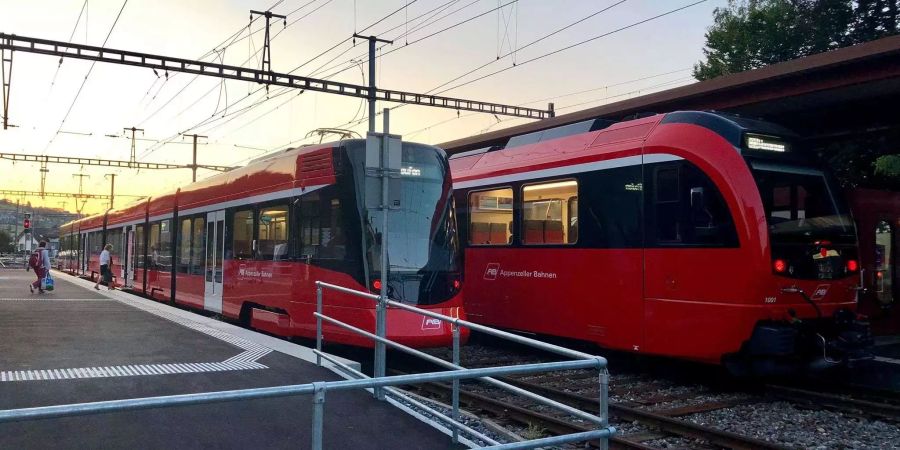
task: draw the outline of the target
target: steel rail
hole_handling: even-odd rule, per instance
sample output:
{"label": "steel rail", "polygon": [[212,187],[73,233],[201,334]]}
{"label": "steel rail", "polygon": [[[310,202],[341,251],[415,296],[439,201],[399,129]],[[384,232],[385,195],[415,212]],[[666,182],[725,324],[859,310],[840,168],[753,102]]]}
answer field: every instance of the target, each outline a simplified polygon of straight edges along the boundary
{"label": "steel rail", "polygon": [[900,422],[900,406],[886,403],[843,397],[839,395],[785,386],[767,385],[763,388],[765,393],[780,399],[802,404],[812,405],[817,408],[824,408],[849,413],[867,415],[889,420],[895,422]]}

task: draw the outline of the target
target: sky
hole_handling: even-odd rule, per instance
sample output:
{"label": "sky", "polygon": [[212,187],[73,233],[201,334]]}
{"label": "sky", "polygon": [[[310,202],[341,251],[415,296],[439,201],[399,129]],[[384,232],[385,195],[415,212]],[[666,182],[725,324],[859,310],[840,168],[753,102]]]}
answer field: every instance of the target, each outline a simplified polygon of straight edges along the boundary
{"label": "sky", "polygon": [[[250,20],[249,10],[267,10],[288,15],[287,25],[272,19],[271,62],[272,70],[359,84],[367,84],[367,43],[349,38],[355,31],[395,40],[381,49],[375,63],[377,87],[540,108],[554,101],[558,115],[691,83],[690,67],[701,58],[705,32],[712,22],[712,9],[726,5],[726,0],[709,0],[659,18],[636,24],[698,0],[169,0],[0,0],[0,32],[112,48],[259,68],[265,20]],[[306,135],[317,128],[344,128],[365,135],[367,106],[363,100],[323,93],[307,92],[189,74],[157,73],[149,69],[15,52],[13,59],[8,120],[17,127],[0,131],[0,152],[128,160],[132,144],[123,128],[142,128],[135,142],[138,162],[190,164],[192,147],[179,133],[206,135],[197,151],[199,164],[239,165],[268,152],[319,141],[318,135]],[[84,193],[109,194],[109,174],[116,174],[116,207],[143,196],[171,191],[192,181],[190,169],[158,171],[50,164],[46,185],[47,192],[78,192],[78,173],[89,175],[83,182]],[[409,105],[391,110],[391,133],[401,134],[405,140],[435,144],[523,123],[530,120]],[[0,160],[0,190],[40,190],[39,164]],[[30,198],[31,204],[76,210],[75,199]],[[105,200],[88,200],[81,212],[96,213],[108,208]],[[598,39],[533,60],[593,37]],[[198,180],[216,173],[199,169]],[[398,104],[378,102],[378,110]],[[484,68],[447,83],[487,63]],[[570,28],[550,34],[585,18]]]}

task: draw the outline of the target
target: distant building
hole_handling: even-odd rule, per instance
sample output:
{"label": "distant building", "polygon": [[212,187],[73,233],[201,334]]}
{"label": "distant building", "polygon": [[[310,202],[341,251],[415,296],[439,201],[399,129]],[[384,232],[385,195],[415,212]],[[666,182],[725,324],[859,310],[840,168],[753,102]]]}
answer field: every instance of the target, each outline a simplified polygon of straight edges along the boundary
{"label": "distant building", "polygon": [[[39,242],[32,233],[25,233],[23,230],[18,236],[16,240],[16,247],[19,252],[23,252],[29,250],[35,250],[38,246]],[[28,244],[29,237],[32,243]]]}

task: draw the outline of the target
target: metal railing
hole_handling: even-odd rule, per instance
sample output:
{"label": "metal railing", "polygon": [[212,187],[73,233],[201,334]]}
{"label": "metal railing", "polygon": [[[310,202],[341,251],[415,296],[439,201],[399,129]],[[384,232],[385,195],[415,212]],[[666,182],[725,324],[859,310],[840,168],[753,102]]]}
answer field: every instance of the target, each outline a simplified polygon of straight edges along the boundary
{"label": "metal railing", "polygon": [[[382,296],[317,281],[317,303],[315,315],[317,328],[315,352],[319,366],[324,358],[354,378],[370,380],[389,380],[401,378],[412,380],[408,385],[427,383],[440,374],[456,374],[444,379],[452,381],[451,418],[434,409],[415,400],[396,389],[386,387],[384,392],[402,401],[426,410],[451,428],[453,442],[459,442],[459,433],[463,432],[496,448],[530,449],[545,446],[599,439],[603,449],[608,448],[608,440],[616,431],[608,422],[608,391],[609,377],[606,358],[577,351],[495,329],[388,299]],[[459,399],[460,379],[476,379],[589,422],[597,426],[597,430],[519,442],[512,444],[502,444],[460,422]],[[375,314],[377,335],[323,314],[324,292],[325,288],[376,302],[379,311],[385,311],[390,307],[414,313],[450,324],[452,335],[452,363],[389,339],[383,334],[387,327],[385,314]],[[370,378],[322,352],[324,321],[374,341],[448,369],[448,371],[398,376]],[[598,371],[598,389],[599,393],[598,414],[594,415],[581,410],[498,380],[494,377],[510,375],[515,368],[531,367],[531,373],[570,370],[573,363],[581,365],[581,369],[594,369]],[[488,368],[468,369],[460,365],[460,331],[461,327],[562,356],[573,360]],[[385,354],[376,349],[374,367],[386,367]],[[376,398],[383,399],[381,384],[373,390]]]}
{"label": "metal railing", "polygon": [[[373,295],[317,281],[317,347],[314,351],[320,366],[325,359],[352,378],[338,381],[325,381],[294,385],[118,400],[6,410],[0,411],[0,423],[78,416],[122,411],[216,403],[243,400],[308,395],[312,396],[312,426],[311,449],[318,450],[324,449],[324,411],[327,392],[367,389],[386,394],[403,403],[424,411],[451,428],[453,442],[459,442],[461,432],[488,445],[494,449],[526,449],[599,439],[603,448],[607,448],[609,439],[617,431],[608,424],[608,381],[607,362],[604,358],[579,352],[501,331],[389,300]],[[503,444],[459,422],[459,382],[466,379],[478,379],[582,419],[597,426],[594,430],[511,443]],[[323,290],[327,288],[381,302],[383,308],[391,307],[405,310],[450,323],[453,328],[453,362],[448,362],[342,322],[322,314]],[[404,352],[418,356],[449,369],[445,371],[395,376],[369,377],[322,351],[322,321],[331,323]],[[598,415],[594,415],[502,382],[492,377],[576,369],[592,369],[598,371],[599,391]],[[568,357],[574,360],[496,367],[467,369],[459,365],[460,326]],[[452,414],[448,416],[433,408],[400,392],[395,386],[442,382],[453,382]]]}

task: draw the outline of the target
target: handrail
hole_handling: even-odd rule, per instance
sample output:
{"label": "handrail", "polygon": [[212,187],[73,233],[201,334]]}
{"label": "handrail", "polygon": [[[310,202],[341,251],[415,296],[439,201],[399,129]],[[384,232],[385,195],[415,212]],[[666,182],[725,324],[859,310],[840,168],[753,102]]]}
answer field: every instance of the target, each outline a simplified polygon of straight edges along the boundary
{"label": "handrail", "polygon": [[[375,367],[384,367],[384,353],[377,351],[378,346],[388,346],[448,369],[445,373],[460,374],[452,378],[452,413],[449,420],[443,420],[451,426],[453,442],[459,442],[459,430],[480,439],[485,436],[459,424],[459,383],[461,379],[474,378],[587,421],[598,426],[597,430],[501,445],[490,448],[516,449],[535,448],[542,446],[596,439],[601,439],[601,448],[608,449],[608,440],[615,432],[615,428],[608,425],[608,390],[609,376],[606,368],[608,361],[604,358],[521,336],[395,301],[389,298],[316,280],[317,302],[315,316],[317,327],[315,352],[319,366],[323,358],[336,363],[322,351],[323,335],[323,321],[376,342]],[[585,364],[598,371],[599,391],[599,414],[595,415],[501,381],[489,376],[471,376],[491,369],[508,370],[512,367],[529,367],[535,364],[490,368],[468,369],[460,365],[460,327],[480,332],[569,358],[574,361],[559,361],[539,364],[546,371],[564,370],[573,362]],[[453,338],[452,363],[413,348],[393,341],[382,334],[386,327],[386,314],[376,314],[376,328],[380,333],[372,333],[324,314],[323,309],[325,288],[373,301],[380,312],[392,307],[450,323]],[[409,384],[425,383],[435,372],[414,375],[416,382]],[[389,394],[404,397],[404,401],[412,400],[395,390],[388,390]],[[361,374],[347,367],[346,372],[359,379]],[[437,417],[447,417],[429,407],[424,407]],[[384,399],[377,386],[374,391],[376,398]],[[385,379],[394,377],[379,377],[377,369],[375,379]],[[336,365],[343,370],[346,365]]]}

